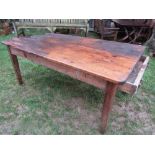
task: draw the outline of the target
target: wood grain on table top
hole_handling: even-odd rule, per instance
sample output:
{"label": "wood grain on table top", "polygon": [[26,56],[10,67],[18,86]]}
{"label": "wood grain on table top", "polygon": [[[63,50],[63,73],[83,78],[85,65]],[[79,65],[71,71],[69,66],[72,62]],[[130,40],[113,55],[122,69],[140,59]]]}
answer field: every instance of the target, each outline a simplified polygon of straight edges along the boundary
{"label": "wood grain on table top", "polygon": [[56,62],[62,64],[66,66],[75,68],[75,69],[86,72],[104,79],[105,80],[110,81],[116,83],[121,83],[125,82],[132,71],[134,67],[140,58],[143,54],[144,50],[144,46],[130,44],[124,43],[120,43],[112,41],[107,41],[98,39],[86,38],[76,36],[57,34],[47,34],[47,35],[27,37],[14,38],[10,40],[4,41],[3,43],[10,46],[21,50],[28,53],[32,53],[39,56],[46,58],[52,62]]}

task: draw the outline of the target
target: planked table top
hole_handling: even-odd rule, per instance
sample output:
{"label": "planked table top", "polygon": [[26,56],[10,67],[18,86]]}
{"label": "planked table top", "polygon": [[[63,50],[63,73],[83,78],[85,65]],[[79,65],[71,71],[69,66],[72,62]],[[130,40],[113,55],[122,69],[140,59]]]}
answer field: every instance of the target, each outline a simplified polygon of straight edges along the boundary
{"label": "planked table top", "polygon": [[51,62],[55,62],[66,66],[67,67],[71,67],[76,69],[104,79],[104,80],[112,82],[117,84],[125,82],[130,74],[134,68],[136,64],[144,52],[144,46],[124,43],[120,43],[112,41],[108,41],[97,39],[87,38],[75,36],[58,34],[49,34],[45,35],[28,37],[16,37],[10,40],[4,41],[4,44],[23,51],[27,53],[31,53],[42,57],[51,61]]}

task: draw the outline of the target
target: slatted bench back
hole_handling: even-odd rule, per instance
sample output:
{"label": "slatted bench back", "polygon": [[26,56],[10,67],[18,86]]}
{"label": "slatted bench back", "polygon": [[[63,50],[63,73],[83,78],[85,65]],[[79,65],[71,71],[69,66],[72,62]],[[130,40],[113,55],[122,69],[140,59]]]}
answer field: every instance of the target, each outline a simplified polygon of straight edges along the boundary
{"label": "slatted bench back", "polygon": [[19,22],[21,24],[27,24],[25,25],[30,24],[35,24],[33,25],[38,24],[60,24],[64,25],[63,24],[67,25],[68,23],[68,25],[77,24],[82,25],[86,25],[88,24],[88,20],[86,19],[20,19]]}
{"label": "slatted bench back", "polygon": [[82,29],[84,32],[86,37],[88,32],[89,27],[88,23],[88,19],[19,19],[19,21],[17,22],[13,22],[14,30],[18,37],[20,33],[19,30],[22,29],[22,30],[28,28],[45,28],[49,30],[50,32],[54,32],[56,28],[69,28]]}

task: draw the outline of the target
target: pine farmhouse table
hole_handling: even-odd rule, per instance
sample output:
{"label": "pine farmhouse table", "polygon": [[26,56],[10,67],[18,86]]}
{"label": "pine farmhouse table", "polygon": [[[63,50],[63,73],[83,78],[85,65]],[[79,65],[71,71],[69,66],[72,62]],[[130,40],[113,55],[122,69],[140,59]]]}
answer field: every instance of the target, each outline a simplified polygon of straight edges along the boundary
{"label": "pine farmhouse table", "polygon": [[3,44],[7,45],[9,53],[18,82],[21,84],[23,83],[18,62],[17,56],[21,56],[34,62],[40,64],[68,75],[74,78],[87,83],[95,86],[99,88],[104,89],[105,87],[105,93],[101,119],[102,132],[106,131],[108,120],[109,114],[112,107],[112,103],[116,93],[117,89],[123,85],[126,81],[137,63],[144,52],[144,48],[143,46],[124,43],[120,43],[116,42],[75,36],[58,34],[46,34],[46,35],[26,37],[13,38],[10,40],[4,41]]}

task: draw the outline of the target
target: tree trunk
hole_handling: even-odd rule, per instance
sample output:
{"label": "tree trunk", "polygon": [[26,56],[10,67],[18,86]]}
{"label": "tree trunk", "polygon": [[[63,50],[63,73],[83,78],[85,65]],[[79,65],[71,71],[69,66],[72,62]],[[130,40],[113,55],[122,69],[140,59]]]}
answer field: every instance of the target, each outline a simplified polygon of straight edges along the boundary
{"label": "tree trunk", "polygon": [[151,55],[154,56],[155,56],[155,26],[153,29],[152,35],[148,41],[147,41],[145,45],[148,47],[151,52]]}

